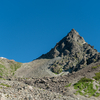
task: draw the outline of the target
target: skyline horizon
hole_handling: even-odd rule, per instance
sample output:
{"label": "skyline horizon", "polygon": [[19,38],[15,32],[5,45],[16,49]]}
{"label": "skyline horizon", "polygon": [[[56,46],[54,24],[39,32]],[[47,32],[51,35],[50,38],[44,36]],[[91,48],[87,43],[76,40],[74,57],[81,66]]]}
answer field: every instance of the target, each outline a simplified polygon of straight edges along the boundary
{"label": "skyline horizon", "polygon": [[[74,29],[77,33],[77,29],[76,31],[73,27],[67,34],[66,36],[65,36],[57,42],[55,43],[54,47],[56,44],[57,43],[62,40],[62,39],[68,35],[69,32],[70,34],[71,30],[73,30]],[[15,59],[9,59],[5,57],[0,57],[0,58],[4,59],[13,60],[17,62]],[[42,55],[44,54],[41,54],[40,56],[32,60],[32,61],[37,59]],[[52,48],[54,48],[53,46],[50,50],[45,53],[45,54],[49,52]],[[27,62],[20,62],[23,63],[29,63]],[[78,32],[81,37],[82,37],[79,32]],[[83,38],[85,41],[84,37]],[[85,42],[87,43],[86,40]],[[91,43],[90,45],[92,46]],[[99,52],[97,49],[96,50]],[[29,62],[31,62],[30,60]]]}
{"label": "skyline horizon", "polygon": [[69,31],[73,28],[83,37],[88,44],[93,45],[95,49],[99,52],[100,52],[100,46],[99,48],[100,38],[100,23],[100,14],[98,13],[100,10],[99,1],[89,0],[88,1],[84,0],[84,2],[79,0],[62,0],[64,1],[58,0],[47,0],[49,1],[43,0],[16,0],[18,1],[10,0],[3,0],[5,1],[1,1],[0,6],[0,33],[0,48],[1,46],[0,52],[0,56],[3,57],[10,59],[13,59],[18,62],[29,62],[48,52],[52,48],[56,45],[56,43],[60,41],[61,39],[67,35]]}

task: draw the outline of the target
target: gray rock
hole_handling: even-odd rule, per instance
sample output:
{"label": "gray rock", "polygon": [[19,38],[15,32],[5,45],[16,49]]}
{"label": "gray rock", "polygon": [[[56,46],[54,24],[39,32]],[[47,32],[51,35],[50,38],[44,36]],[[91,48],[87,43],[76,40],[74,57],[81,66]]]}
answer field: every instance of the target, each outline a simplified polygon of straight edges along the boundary
{"label": "gray rock", "polygon": [[56,73],[56,71],[53,70],[56,70],[58,67],[56,67],[57,65],[58,64],[58,66],[61,65],[62,65],[64,70],[66,71],[70,69],[74,71],[74,70],[76,71],[82,68],[86,65],[90,64],[99,60],[100,58],[99,54],[100,55],[97,51],[98,50],[93,49],[95,48],[89,44],[85,42],[84,38],[80,36],[78,32],[74,29],[72,29],[68,34],[68,35],[64,37],[61,41],[58,42],[54,48],[50,50],[47,54],[42,55],[40,58],[53,59],[51,58],[62,57],[63,59],[63,61],[67,62],[63,64],[58,63],[59,62],[61,62],[62,59],[61,58],[56,64],[55,62],[56,66],[54,67],[51,66],[50,68],[53,69],[52,71]]}

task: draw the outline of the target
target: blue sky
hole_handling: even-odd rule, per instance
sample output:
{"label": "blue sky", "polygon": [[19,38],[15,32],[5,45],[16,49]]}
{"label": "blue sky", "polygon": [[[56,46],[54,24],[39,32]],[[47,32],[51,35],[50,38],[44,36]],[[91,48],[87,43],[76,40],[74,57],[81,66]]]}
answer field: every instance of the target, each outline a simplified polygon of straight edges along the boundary
{"label": "blue sky", "polygon": [[98,0],[4,0],[0,1],[0,52],[0,57],[5,57],[9,59],[14,59],[15,61],[22,62],[29,62],[35,59],[43,54],[47,53],[50,49],[54,47],[56,43],[60,41],[62,38],[66,36],[69,31],[73,28],[77,31],[78,31],[81,36],[85,39],[85,41],[92,45],[94,45],[94,48],[98,50],[100,53],[100,45],[99,47],[100,39],[100,1]]}

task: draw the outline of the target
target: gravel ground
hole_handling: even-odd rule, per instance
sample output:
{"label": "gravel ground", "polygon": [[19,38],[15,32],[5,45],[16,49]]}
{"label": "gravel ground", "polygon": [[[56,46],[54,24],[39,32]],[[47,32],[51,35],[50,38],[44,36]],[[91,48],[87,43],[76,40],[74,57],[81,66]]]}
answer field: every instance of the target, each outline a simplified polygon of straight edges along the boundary
{"label": "gravel ground", "polygon": [[77,98],[76,99],[71,97],[65,96],[62,95],[62,94],[54,92],[52,92],[42,89],[31,86],[23,83],[24,82],[10,81],[4,80],[0,80],[0,100],[82,100]]}

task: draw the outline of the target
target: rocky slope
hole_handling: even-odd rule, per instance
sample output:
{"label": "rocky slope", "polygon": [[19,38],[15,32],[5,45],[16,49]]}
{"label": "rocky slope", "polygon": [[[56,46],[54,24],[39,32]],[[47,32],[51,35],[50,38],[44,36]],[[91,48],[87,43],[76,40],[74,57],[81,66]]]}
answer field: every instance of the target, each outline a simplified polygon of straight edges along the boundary
{"label": "rocky slope", "polygon": [[0,100],[77,100],[77,98],[75,99],[69,96],[64,96],[61,94],[60,93],[52,92],[42,89],[29,85],[25,84],[26,83],[16,81],[12,81],[4,80],[0,79]]}
{"label": "rocky slope", "polygon": [[1,57],[0,58],[0,100],[100,100],[100,54],[94,47],[87,43],[85,41],[79,34],[76,30],[72,29],[62,40],[57,43],[55,47],[50,50],[47,54],[44,54],[37,59],[28,63],[22,63],[16,62],[13,60],[9,60],[5,58]]}
{"label": "rocky slope", "polygon": [[[4,79],[0,79],[0,94],[1,100],[100,100],[100,80],[97,81],[97,80],[93,78],[98,71],[100,71],[100,60],[99,62],[93,63],[76,72],[70,73],[67,75],[62,75],[58,77],[52,77],[34,78],[16,78],[12,77]],[[86,77],[93,80],[93,88],[90,88],[94,91],[95,89],[97,94],[98,92],[99,96],[91,93],[93,92],[90,92],[86,94],[82,95],[78,93],[78,95],[75,94],[77,90],[77,89],[74,88],[74,85],[81,79],[83,78]],[[96,89],[96,85],[98,86],[97,91]],[[92,96],[88,97],[90,93],[91,95]],[[99,75],[99,80],[100,78],[100,73]],[[87,85],[88,81],[86,81],[86,83]],[[85,85],[85,82],[83,82],[84,83]]]}
{"label": "rocky slope", "polygon": [[35,77],[41,77],[48,76],[46,77],[55,76],[59,76],[60,74],[64,74],[71,73],[71,72],[79,70],[92,63],[95,62],[99,61],[100,57],[100,52],[99,54],[95,48],[94,50],[94,47],[87,43],[85,41],[79,34],[76,30],[72,29],[68,34],[68,35],[64,37],[61,41],[58,42],[54,48],[50,50],[47,54],[44,54],[37,59],[31,62],[23,64],[16,72],[15,75],[17,77]]}
{"label": "rocky slope", "polygon": [[12,77],[15,73],[17,69],[21,67],[22,63],[17,62],[13,60],[8,60],[7,58],[1,57],[0,58],[0,77],[6,78],[4,77],[10,77],[11,76]]}
{"label": "rocky slope", "polygon": [[65,71],[76,71],[91,63],[98,61],[100,59],[100,55],[94,47],[87,43],[85,41],[79,34],[76,30],[72,29],[68,34],[68,35],[64,37],[61,41],[57,43],[55,47],[48,52],[48,53],[41,56],[40,58],[45,58],[50,59],[55,58],[60,56],[61,57],[63,58],[59,60],[58,60],[53,63],[51,67],[50,67],[53,72],[58,73],[58,74],[64,70]]}

